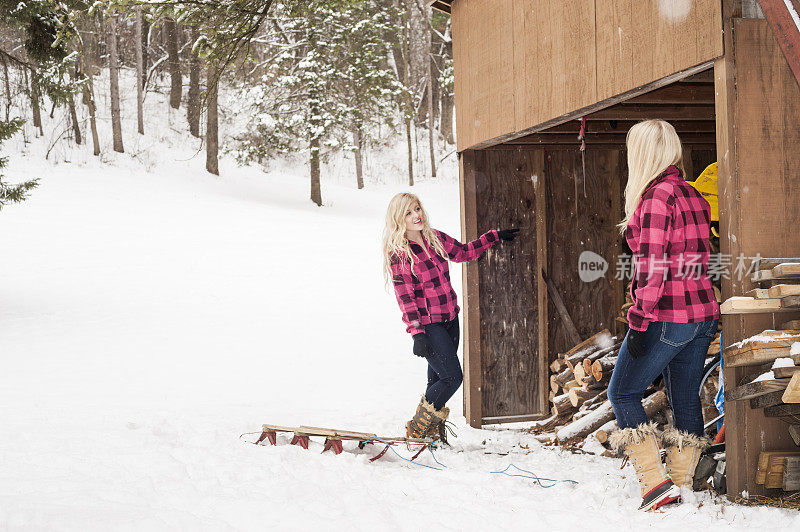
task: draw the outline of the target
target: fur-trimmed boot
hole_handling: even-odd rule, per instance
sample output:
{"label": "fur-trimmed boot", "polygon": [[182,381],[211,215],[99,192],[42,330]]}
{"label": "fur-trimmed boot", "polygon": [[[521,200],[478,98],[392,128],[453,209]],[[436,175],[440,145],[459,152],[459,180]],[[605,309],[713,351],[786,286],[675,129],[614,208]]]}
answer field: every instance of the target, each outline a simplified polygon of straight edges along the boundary
{"label": "fur-trimmed boot", "polygon": [[435,416],[436,411],[433,405],[427,401],[423,394],[415,413],[411,420],[406,423],[406,433],[408,438],[424,439],[428,437],[434,428]]}
{"label": "fur-trimmed boot", "polygon": [[628,459],[632,462],[638,478],[641,490],[642,502],[639,509],[646,511],[652,510],[679,499],[680,491],[673,483],[667,474],[661,460],[655,423],[647,423],[634,428],[626,428],[615,431],[608,440],[611,446],[618,451],[623,450]]}
{"label": "fur-trimmed boot", "polygon": [[[445,444],[449,444],[447,440],[447,434],[448,428],[446,424],[450,410],[446,406],[441,409],[433,412],[434,420],[430,435],[435,441],[440,441]],[[453,432],[451,428],[451,432]]]}
{"label": "fur-trimmed boot", "polygon": [[666,450],[666,469],[674,484],[679,487],[685,485],[692,487],[696,467],[702,453],[710,444],[710,439],[673,428],[669,428],[663,433],[662,440]]}

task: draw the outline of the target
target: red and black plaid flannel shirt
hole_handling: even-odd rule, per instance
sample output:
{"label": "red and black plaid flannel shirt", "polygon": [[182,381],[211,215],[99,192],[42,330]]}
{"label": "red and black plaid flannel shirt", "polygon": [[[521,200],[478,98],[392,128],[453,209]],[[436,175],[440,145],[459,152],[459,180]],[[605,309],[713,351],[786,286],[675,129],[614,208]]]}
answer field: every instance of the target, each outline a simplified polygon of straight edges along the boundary
{"label": "red and black plaid flannel shirt", "polygon": [[629,327],[643,332],[652,321],[682,323],[694,323],[719,318],[719,309],[708,273],[710,253],[710,205],[694,188],[684,181],[678,168],[670,165],[665,172],[648,185],[628,225],[625,236],[635,258],[635,271],[630,293],[635,304],[628,310]]}
{"label": "red and black plaid flannel shirt", "polygon": [[[423,333],[425,324],[447,322],[456,318],[459,311],[456,295],[451,285],[447,259],[440,256],[425,242],[425,249],[413,241],[409,243],[414,256],[414,274],[409,263],[394,256],[391,261],[391,268],[395,292],[402,314],[403,321],[407,326],[407,332],[412,334]],[[443,232],[434,229],[440,239],[449,259],[458,263],[474,260],[499,240],[498,233],[495,229],[487,232],[477,239],[466,244],[461,243]]]}

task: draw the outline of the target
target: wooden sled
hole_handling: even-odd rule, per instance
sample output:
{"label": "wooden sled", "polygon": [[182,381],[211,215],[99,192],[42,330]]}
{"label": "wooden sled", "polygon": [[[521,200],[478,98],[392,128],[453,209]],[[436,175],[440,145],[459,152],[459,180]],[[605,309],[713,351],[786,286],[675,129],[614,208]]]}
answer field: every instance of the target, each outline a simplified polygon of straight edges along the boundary
{"label": "wooden sled", "polygon": [[308,449],[310,437],[324,437],[325,441],[322,453],[331,450],[337,455],[343,452],[342,441],[357,441],[359,449],[364,449],[367,444],[381,444],[385,447],[376,455],[368,460],[372,463],[384,456],[391,445],[406,444],[409,449],[411,445],[420,445],[421,447],[411,459],[412,461],[426,450],[436,445],[434,441],[428,438],[422,439],[399,437],[380,437],[374,434],[336,429],[305,426],[293,427],[288,427],[264,424],[262,428],[262,432],[255,444],[259,445],[266,440],[272,445],[277,445],[276,433],[293,433],[291,445],[299,445],[304,449]]}

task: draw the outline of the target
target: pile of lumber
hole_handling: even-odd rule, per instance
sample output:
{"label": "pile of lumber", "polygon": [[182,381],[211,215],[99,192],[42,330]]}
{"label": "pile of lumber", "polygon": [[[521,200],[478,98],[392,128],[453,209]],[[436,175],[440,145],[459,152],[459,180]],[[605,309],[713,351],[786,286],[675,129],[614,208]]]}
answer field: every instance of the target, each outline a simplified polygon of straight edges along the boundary
{"label": "pile of lumber", "polygon": [[[749,401],[750,409],[762,409],[765,417],[777,418],[787,423],[789,432],[796,445],[800,446],[800,319],[783,322],[779,330],[767,330],[726,347],[722,354],[725,367],[747,367],[745,374],[733,387],[729,385],[725,393],[725,401]],[[800,259],[760,259],[750,281],[759,287],[751,290],[742,297],[729,298],[721,306],[722,314],[742,314],[790,312],[800,310]],[[775,452],[761,453],[755,482],[771,489],[800,490],[800,452]]]}

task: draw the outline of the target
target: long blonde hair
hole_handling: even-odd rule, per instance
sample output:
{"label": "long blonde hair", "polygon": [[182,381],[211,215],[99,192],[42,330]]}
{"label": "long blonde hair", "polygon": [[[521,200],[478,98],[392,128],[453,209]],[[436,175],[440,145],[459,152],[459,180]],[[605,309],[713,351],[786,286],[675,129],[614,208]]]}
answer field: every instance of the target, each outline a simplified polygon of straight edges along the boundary
{"label": "long blonde hair", "polygon": [[628,131],[626,140],[628,168],[628,180],[625,189],[625,217],[618,226],[623,234],[624,233],[646,187],[671,165],[675,165],[683,171],[683,159],[681,142],[673,126],[664,120],[645,120],[636,124]]}
{"label": "long blonde hair", "polygon": [[383,237],[383,266],[384,278],[387,285],[392,278],[391,263],[393,256],[402,261],[409,261],[413,274],[414,255],[410,247],[406,232],[405,217],[415,203],[419,204],[422,213],[421,217],[423,224],[422,235],[435,252],[444,258],[448,258],[446,252],[436,232],[430,227],[429,218],[418,197],[410,193],[398,193],[390,201],[387,209]]}

